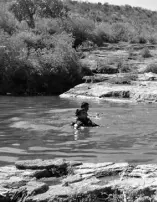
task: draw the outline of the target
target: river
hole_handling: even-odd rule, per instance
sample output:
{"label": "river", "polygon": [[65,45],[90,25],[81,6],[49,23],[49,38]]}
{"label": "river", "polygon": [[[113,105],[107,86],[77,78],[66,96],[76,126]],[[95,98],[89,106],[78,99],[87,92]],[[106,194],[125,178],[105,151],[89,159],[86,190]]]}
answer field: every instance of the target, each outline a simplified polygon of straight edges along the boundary
{"label": "river", "polygon": [[157,163],[157,104],[124,104],[108,103],[103,101],[93,100],[86,100],[90,103],[89,115],[92,120],[100,125],[102,127],[92,128],[87,128],[83,130],[76,131],[70,127],[70,123],[75,120],[75,111],[80,105],[83,100],[66,99],[62,99],[58,97],[0,97],[0,166],[13,163],[18,160],[31,159],[35,159],[39,158],[43,159],[64,158],[68,160],[74,160],[88,162],[106,162],[110,161],[115,162],[144,163]]}

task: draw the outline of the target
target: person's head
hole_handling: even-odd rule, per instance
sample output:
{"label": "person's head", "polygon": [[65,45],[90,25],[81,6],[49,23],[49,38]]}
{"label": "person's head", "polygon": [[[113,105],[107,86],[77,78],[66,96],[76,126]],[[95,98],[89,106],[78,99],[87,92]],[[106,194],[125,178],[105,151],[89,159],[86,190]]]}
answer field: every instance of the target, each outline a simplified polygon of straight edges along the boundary
{"label": "person's head", "polygon": [[83,109],[77,109],[75,115],[80,119],[86,119],[88,115],[87,116],[87,112]]}
{"label": "person's head", "polygon": [[86,102],[82,102],[81,107],[81,109],[83,109],[87,111],[88,111],[89,107],[89,104]]}

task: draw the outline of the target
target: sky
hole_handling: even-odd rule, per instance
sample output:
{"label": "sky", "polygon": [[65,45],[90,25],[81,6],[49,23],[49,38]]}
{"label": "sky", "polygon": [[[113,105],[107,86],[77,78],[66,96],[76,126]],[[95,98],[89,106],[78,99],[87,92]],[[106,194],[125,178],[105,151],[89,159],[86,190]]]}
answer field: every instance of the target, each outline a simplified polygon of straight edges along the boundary
{"label": "sky", "polygon": [[141,7],[152,10],[157,11],[157,0],[78,0],[81,1],[87,1],[95,3],[97,2],[106,3],[118,5],[124,5],[128,4],[128,5]]}

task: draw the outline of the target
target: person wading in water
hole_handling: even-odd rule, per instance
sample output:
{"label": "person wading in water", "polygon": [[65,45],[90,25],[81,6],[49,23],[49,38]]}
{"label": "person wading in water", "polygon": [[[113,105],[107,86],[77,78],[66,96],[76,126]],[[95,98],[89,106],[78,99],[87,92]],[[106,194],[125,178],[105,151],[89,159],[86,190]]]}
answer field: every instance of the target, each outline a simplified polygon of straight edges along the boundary
{"label": "person wading in water", "polygon": [[81,127],[95,127],[100,125],[96,124],[89,119],[88,117],[88,113],[87,113],[89,109],[89,104],[87,102],[83,102],[81,105],[81,109],[77,109],[75,114],[77,118],[75,123],[74,121],[72,124],[72,126],[76,129],[77,129]]}

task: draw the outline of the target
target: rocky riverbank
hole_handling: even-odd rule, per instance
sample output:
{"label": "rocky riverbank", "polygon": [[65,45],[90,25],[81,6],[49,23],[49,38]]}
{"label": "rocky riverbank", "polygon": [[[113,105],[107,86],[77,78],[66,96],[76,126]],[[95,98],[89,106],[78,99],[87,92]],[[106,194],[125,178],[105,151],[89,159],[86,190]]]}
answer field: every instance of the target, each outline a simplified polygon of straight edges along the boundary
{"label": "rocky riverbank", "polygon": [[157,197],[156,193],[157,189],[157,164],[139,165],[131,165],[127,163],[116,163],[108,162],[95,164],[69,161],[63,159],[51,160],[37,160],[17,161],[15,165],[11,165],[0,168],[0,201],[28,201],[32,202],[53,201],[102,201],[106,202],[111,201],[157,201]]}
{"label": "rocky riverbank", "polygon": [[[157,102],[157,75],[155,74],[151,74],[154,75],[149,77],[149,74],[138,74],[139,80],[137,81],[132,81],[131,84],[113,84],[109,82],[105,81],[103,82],[89,83],[85,83],[78,85],[71,89],[67,92],[61,95],[60,96],[60,97],[67,98],[71,97],[76,98],[85,98],[102,99],[106,101],[118,102],[139,102],[152,103]],[[139,78],[148,78],[148,80],[142,80]],[[111,76],[105,75],[104,76],[104,77],[108,78]],[[112,75],[112,77],[116,78],[118,76]],[[125,77],[125,74],[122,76],[120,77]],[[153,81],[151,81],[153,76]]]}
{"label": "rocky riverbank", "polygon": [[91,69],[94,75],[84,77],[84,83],[76,86],[63,94],[59,97],[68,97],[91,98],[102,99],[107,101],[124,102],[149,102],[147,103],[157,102],[157,63],[156,59],[157,55],[157,49],[155,46],[143,45],[122,45],[118,44],[116,48],[114,45],[107,45],[110,47],[102,47],[101,49],[88,52],[85,54],[84,52],[85,58],[81,60],[82,65],[87,67]]}

